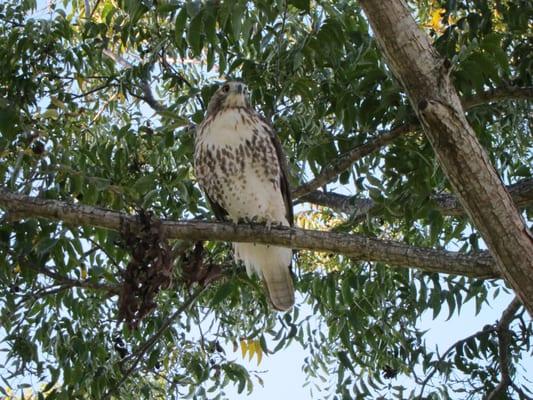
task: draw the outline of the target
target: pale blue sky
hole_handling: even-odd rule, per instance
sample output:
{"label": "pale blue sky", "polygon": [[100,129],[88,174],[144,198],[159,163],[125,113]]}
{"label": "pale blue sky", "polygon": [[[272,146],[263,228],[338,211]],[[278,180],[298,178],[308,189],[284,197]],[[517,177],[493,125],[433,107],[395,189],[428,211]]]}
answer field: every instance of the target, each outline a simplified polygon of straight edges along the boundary
{"label": "pale blue sky", "polygon": [[[307,354],[298,344],[292,346],[276,354],[264,357],[259,367],[255,358],[250,362],[245,361],[243,364],[251,369],[268,371],[262,377],[264,381],[264,387],[254,384],[254,390],[249,396],[245,392],[238,394],[235,387],[225,391],[230,399],[262,400],[285,399],[310,399],[309,387],[303,388],[305,376],[302,371],[303,361]],[[500,318],[502,312],[512,300],[514,296],[503,293],[494,300],[490,302],[490,306],[484,305],[479,315],[475,316],[475,305],[473,301],[463,306],[460,317],[455,316],[446,322],[447,312],[443,311],[436,320],[432,320],[430,312],[426,313],[421,317],[420,328],[429,330],[425,337],[429,346],[438,345],[440,352],[444,352],[452,344],[482,329],[484,325],[493,323]],[[524,371],[533,371],[533,357],[530,353],[523,365]],[[404,378],[400,378],[389,381],[393,385],[403,384],[410,388],[415,387]],[[236,360],[242,360],[240,350],[235,355]]]}

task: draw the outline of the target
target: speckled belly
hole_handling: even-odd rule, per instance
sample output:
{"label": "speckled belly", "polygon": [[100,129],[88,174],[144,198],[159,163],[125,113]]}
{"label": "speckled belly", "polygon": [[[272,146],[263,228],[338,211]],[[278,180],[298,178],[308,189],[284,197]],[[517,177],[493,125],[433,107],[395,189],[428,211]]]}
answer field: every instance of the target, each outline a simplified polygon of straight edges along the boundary
{"label": "speckled belly", "polygon": [[195,153],[195,172],[200,184],[212,200],[217,203],[228,212],[230,218],[235,222],[242,218],[251,219],[255,218],[259,221],[267,221],[287,224],[283,199],[280,188],[279,181],[280,170],[274,148],[268,137],[261,136],[257,131],[238,129],[242,137],[230,143],[219,143],[206,136],[197,138]]}

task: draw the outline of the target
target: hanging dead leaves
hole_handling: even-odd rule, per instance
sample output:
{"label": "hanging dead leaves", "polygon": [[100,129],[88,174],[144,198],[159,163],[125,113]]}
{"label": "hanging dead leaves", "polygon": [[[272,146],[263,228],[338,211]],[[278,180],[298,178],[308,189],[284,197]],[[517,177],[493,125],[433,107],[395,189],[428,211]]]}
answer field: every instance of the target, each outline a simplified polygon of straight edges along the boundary
{"label": "hanging dead leaves", "polygon": [[118,319],[124,321],[132,329],[136,329],[141,321],[156,308],[155,298],[160,291],[171,287],[174,281],[174,271],[175,259],[181,266],[181,275],[179,280],[189,289],[194,283],[203,286],[207,286],[223,277],[224,266],[205,261],[205,252],[202,242],[196,242],[193,247],[193,242],[182,242],[172,249],[166,237],[160,220],[153,218],[153,214],[144,210],[139,210],[139,217],[140,225],[123,224],[121,230],[122,244],[129,253],[131,257],[126,269],[122,274],[122,283],[119,296],[119,304]]}
{"label": "hanging dead leaves", "polygon": [[143,318],[156,308],[155,298],[159,291],[171,286],[173,275],[173,258],[170,246],[164,235],[161,222],[153,219],[152,213],[142,210],[138,213],[142,228],[135,230],[132,226],[125,224],[121,232],[124,246],[132,255],[126,269],[122,274],[123,281],[119,297],[119,319],[124,320],[131,329],[135,329]]}
{"label": "hanging dead leaves", "polygon": [[189,287],[196,283],[202,286],[208,285],[220,279],[223,275],[223,270],[224,266],[212,263],[204,263],[204,248],[202,242],[196,242],[192,251],[193,252],[184,252],[181,257],[182,273],[182,277],[185,284]]}

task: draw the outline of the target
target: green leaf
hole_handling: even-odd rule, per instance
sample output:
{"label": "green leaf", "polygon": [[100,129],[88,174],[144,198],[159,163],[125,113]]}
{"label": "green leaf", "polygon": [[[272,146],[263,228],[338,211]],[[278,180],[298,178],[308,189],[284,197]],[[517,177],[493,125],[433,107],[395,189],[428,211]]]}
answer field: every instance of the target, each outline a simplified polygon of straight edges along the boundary
{"label": "green leaf", "polygon": [[98,191],[103,191],[107,189],[110,185],[110,184],[109,180],[105,179],[97,178],[98,179],[94,179],[94,189],[96,189]]}
{"label": "green leaf", "polygon": [[51,238],[47,237],[38,241],[36,245],[35,246],[35,251],[38,253],[42,254],[50,252],[54,247],[58,244],[59,240],[58,238]]}
{"label": "green leaf", "polygon": [[353,296],[351,290],[350,283],[347,279],[343,279],[341,287],[341,291],[343,302],[344,305],[348,305],[353,303]]}
{"label": "green leaf", "polygon": [[238,40],[240,36],[242,24],[242,19],[244,16],[244,11],[245,11],[244,7],[240,4],[236,6],[234,11],[231,15],[231,21],[233,36],[235,40]]}
{"label": "green leaf", "polygon": [[198,0],[190,0],[185,2],[186,6],[185,8],[188,14],[191,18],[191,19],[196,17],[200,12],[202,9],[202,1]]}
{"label": "green leaf", "polygon": [[174,29],[175,27],[175,32],[176,42],[180,42],[183,37],[183,35],[185,32],[185,25],[187,21],[187,11],[185,7],[182,7],[182,8],[179,12],[176,17],[175,24]]}
{"label": "green leaf", "polygon": [[41,115],[46,118],[55,120],[58,119],[59,115],[57,109],[53,108],[49,108]]}
{"label": "green leaf", "polygon": [[146,175],[141,177],[134,183],[133,188],[136,192],[142,195],[143,195],[153,188],[155,184],[155,176],[151,174]]}
{"label": "green leaf", "polygon": [[345,351],[339,351],[338,353],[338,357],[340,362],[344,367],[355,373],[355,370]]}
{"label": "green leaf", "polygon": [[288,4],[292,5],[299,9],[303,11],[309,12],[310,10],[310,0],[288,0]]}
{"label": "green leaf", "polygon": [[234,289],[234,284],[231,282],[226,282],[219,286],[216,291],[211,301],[212,306],[215,306],[219,304],[229,297],[232,292]]}
{"label": "green leaf", "polygon": [[194,56],[199,56],[202,48],[202,43],[203,21],[203,13],[200,13],[191,20],[187,34],[187,40],[190,46]]}
{"label": "green leaf", "polygon": [[157,3],[157,7],[156,7],[158,12],[166,14],[166,13],[170,13],[174,11],[179,7],[177,2],[163,1],[159,3]]}

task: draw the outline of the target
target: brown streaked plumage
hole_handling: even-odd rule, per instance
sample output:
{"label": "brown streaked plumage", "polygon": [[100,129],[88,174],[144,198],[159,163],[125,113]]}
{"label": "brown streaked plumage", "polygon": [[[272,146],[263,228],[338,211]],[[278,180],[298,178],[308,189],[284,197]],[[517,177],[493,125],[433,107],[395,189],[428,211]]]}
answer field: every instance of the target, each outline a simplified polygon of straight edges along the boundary
{"label": "brown streaked plumage", "polygon": [[[196,176],[207,198],[216,217],[221,220],[254,220],[269,225],[276,224],[293,227],[292,202],[287,177],[287,167],[281,144],[271,125],[252,108],[247,87],[241,82],[232,81],[224,84],[217,90],[210,100],[204,120],[197,129],[194,159]],[[294,303],[294,291],[290,269],[293,250],[282,247],[249,243],[233,243],[235,258],[243,262],[249,274],[256,272],[263,280],[271,303],[277,310],[288,310]]]}

